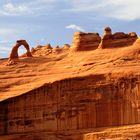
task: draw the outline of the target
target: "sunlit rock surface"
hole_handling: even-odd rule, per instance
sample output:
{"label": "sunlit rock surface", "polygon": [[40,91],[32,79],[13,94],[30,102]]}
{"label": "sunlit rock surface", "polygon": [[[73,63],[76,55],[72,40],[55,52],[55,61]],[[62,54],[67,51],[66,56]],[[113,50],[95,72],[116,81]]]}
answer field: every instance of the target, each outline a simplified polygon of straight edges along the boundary
{"label": "sunlit rock surface", "polygon": [[[140,82],[140,40],[139,38],[131,45],[121,46],[99,49],[96,45],[96,49],[92,49],[87,51],[80,51],[87,46],[85,46],[79,51],[72,51],[74,46],[70,47],[67,43],[63,48],[57,47],[52,49],[49,45],[45,46],[38,46],[31,51],[33,57],[29,58],[19,57],[15,64],[11,65],[7,65],[7,59],[0,59],[0,139],[5,140],[83,140],[97,140],[106,138],[107,139],[122,140],[131,138],[135,138],[139,139],[140,131]],[[135,33],[131,33],[130,36],[135,36]],[[47,53],[48,49],[52,52]],[[124,34],[120,33],[122,37]]]}

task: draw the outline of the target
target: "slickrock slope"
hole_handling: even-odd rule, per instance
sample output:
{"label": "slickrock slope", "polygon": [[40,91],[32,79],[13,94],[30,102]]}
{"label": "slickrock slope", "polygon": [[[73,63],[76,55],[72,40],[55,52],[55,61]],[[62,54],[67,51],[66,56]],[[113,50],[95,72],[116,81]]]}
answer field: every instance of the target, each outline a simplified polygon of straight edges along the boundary
{"label": "slickrock slope", "polygon": [[[7,59],[1,59],[0,64],[0,139],[5,140],[34,140],[98,140],[102,139],[127,140],[130,138],[139,138],[140,134],[140,125],[135,125],[136,123],[140,123],[140,75],[140,39],[137,39],[133,45],[121,47],[99,48],[88,51],[73,51],[73,48],[65,49],[58,52],[51,52],[47,54],[42,51],[45,47],[42,47],[35,51],[31,51],[33,57],[29,58],[18,58],[13,65],[7,65]],[[36,55],[42,52],[42,55]]]}
{"label": "slickrock slope", "polygon": [[[85,52],[76,52],[66,51],[56,55],[52,53],[46,56],[41,56],[39,57],[35,56],[31,58],[21,58],[18,60],[16,65],[6,66],[7,62],[7,59],[0,60],[0,74],[1,72],[0,79],[0,87],[1,97],[0,95],[1,100],[6,99],[4,98],[10,97],[17,93],[17,95],[25,92],[38,86],[42,85],[42,83],[51,82],[62,79],[93,74],[99,74],[118,73],[118,76],[121,75],[129,73],[139,74],[139,46],[137,45],[138,46],[134,46],[119,48],[113,49],[115,48],[105,49],[98,49],[93,51]],[[123,72],[120,75],[119,72]]]}

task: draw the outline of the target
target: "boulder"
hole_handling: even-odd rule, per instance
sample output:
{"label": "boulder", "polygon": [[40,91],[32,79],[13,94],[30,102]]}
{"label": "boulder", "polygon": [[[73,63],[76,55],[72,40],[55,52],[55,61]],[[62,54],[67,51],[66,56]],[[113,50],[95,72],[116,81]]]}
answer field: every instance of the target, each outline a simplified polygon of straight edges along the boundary
{"label": "boulder", "polygon": [[104,36],[107,35],[112,35],[112,31],[110,27],[105,27],[104,32]]}

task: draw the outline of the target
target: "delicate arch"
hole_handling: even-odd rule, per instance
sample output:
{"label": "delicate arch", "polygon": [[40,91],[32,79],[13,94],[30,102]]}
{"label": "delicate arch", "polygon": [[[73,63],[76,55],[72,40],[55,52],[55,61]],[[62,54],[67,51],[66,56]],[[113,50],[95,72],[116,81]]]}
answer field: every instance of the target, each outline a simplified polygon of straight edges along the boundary
{"label": "delicate arch", "polygon": [[22,44],[24,46],[27,51],[26,54],[27,57],[32,57],[32,53],[31,55],[29,44],[25,41],[27,40],[17,40],[15,47],[14,45],[10,54],[9,60],[10,59],[18,59],[19,55],[18,57],[18,49]]}

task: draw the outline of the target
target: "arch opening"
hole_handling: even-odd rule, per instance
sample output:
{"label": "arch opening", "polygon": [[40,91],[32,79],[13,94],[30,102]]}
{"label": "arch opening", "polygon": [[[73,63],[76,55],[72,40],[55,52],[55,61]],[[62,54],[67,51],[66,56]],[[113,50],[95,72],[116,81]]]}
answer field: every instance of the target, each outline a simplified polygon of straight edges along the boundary
{"label": "arch opening", "polygon": [[25,55],[26,51],[26,50],[24,46],[22,44],[18,49],[18,56],[19,58],[23,56],[24,57],[26,57],[26,53]]}

